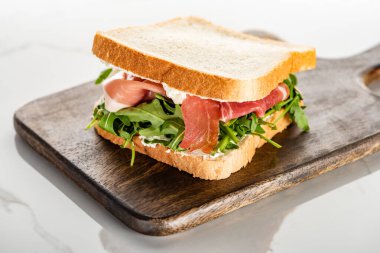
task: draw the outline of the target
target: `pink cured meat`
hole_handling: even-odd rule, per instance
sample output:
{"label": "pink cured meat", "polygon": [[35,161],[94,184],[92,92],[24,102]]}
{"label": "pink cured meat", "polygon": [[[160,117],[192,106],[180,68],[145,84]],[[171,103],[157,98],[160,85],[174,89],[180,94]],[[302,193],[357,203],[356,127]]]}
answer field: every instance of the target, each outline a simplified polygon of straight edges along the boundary
{"label": "pink cured meat", "polygon": [[104,90],[107,95],[113,100],[128,107],[134,106],[144,101],[149,101],[154,99],[156,93],[166,96],[165,90],[163,88],[162,84],[153,82],[136,77],[124,76],[124,79],[116,79],[112,80],[104,85]]}
{"label": "pink cured meat", "polygon": [[208,154],[212,152],[217,144],[219,133],[219,120],[226,121],[254,112],[259,117],[263,117],[266,111],[278,103],[286,99],[289,95],[289,90],[286,84],[281,83],[278,87],[271,92],[268,96],[260,100],[249,102],[220,102],[209,99],[204,99],[194,96],[190,96],[188,95],[181,105],[185,126],[185,130],[184,137],[179,147],[192,151],[198,149],[199,149]]}
{"label": "pink cured meat", "polygon": [[266,111],[278,103],[288,98],[289,94],[289,89],[287,85],[281,82],[278,87],[273,90],[269,95],[262,99],[256,101],[242,102],[221,102],[221,113],[222,115],[221,120],[225,122],[232,119],[240,117],[249,113],[253,112],[259,117],[263,117]]}
{"label": "pink cured meat", "polygon": [[220,102],[209,99],[204,99],[194,96],[189,96],[189,94],[183,102],[181,107],[185,125],[185,130],[184,137],[180,145],[181,148],[188,149],[191,151],[199,149],[208,154],[212,152],[218,141],[219,125],[219,120],[221,116],[220,107]]}

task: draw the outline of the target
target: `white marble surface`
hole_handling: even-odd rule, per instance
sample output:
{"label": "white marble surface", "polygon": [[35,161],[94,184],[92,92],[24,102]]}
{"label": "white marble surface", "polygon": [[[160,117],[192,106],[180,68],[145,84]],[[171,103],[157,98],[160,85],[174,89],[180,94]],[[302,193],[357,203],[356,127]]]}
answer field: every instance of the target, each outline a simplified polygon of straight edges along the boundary
{"label": "white marble surface", "polygon": [[375,1],[241,1],[190,1],[186,3],[178,1],[123,1],[119,0],[69,1],[38,0],[34,1],[4,0],[0,2],[0,72],[1,104],[0,145],[0,252],[191,252],[375,252],[380,252],[380,153],[371,156],[249,206],[189,231],[168,237],[151,237],[138,234],[124,226],[51,165],[37,154],[16,135],[12,125],[12,114],[18,107],[35,98],[70,87],[94,78],[103,67],[90,51],[94,30],[136,24],[144,24],[180,15],[198,15],[239,30],[254,28],[270,31],[287,40],[316,46],[320,57],[342,57],[352,55],[380,42],[380,1]]}

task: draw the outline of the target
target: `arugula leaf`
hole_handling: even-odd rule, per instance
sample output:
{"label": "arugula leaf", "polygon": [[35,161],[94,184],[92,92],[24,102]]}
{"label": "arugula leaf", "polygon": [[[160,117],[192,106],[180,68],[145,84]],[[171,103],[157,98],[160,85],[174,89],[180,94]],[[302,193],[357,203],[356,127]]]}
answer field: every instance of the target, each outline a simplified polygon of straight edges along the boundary
{"label": "arugula leaf", "polygon": [[130,138],[131,134],[126,131],[122,130],[119,131],[119,136],[127,140]]}
{"label": "arugula leaf", "polygon": [[225,135],[219,142],[216,147],[215,150],[215,152],[220,151],[218,152],[223,152],[226,148],[227,146],[230,142],[230,137],[227,135]]}
{"label": "arugula leaf", "polygon": [[252,112],[251,116],[252,120],[250,130],[251,133],[255,133],[264,134],[265,132],[261,125],[264,124],[272,124],[267,122],[259,118],[254,114]]}
{"label": "arugula leaf", "polygon": [[162,144],[164,146],[168,146],[168,145],[170,141],[171,140],[163,139],[151,139],[153,140],[144,139],[144,141],[143,139],[144,143],[149,144]]}
{"label": "arugula leaf", "polygon": [[129,141],[131,145],[131,150],[132,152],[130,164],[131,168],[134,164],[135,158],[135,147],[134,142],[130,141]]}
{"label": "arugula leaf", "polygon": [[278,122],[278,121],[282,119],[290,109],[296,101],[295,98],[290,104],[286,106],[284,110],[280,115],[278,118],[277,117],[273,123],[274,124],[276,125]]}
{"label": "arugula leaf", "polygon": [[160,94],[157,93],[155,96],[158,100],[159,99],[164,108],[165,109],[169,112],[173,114],[175,113],[175,104],[172,102],[171,102],[165,97]]}
{"label": "arugula leaf", "polygon": [[[288,112],[293,121],[302,129],[305,131],[309,130],[307,119],[302,107],[299,104],[303,97],[296,87],[297,83],[297,78],[291,73],[288,78],[282,81],[288,86],[290,94],[288,99],[277,104],[268,110],[263,118],[259,118],[253,113],[231,120],[225,124],[220,126],[220,138],[217,146],[222,152],[227,149],[232,149],[236,142],[236,139],[232,141],[231,138],[235,137],[239,139],[248,134],[253,134],[258,136],[279,149],[281,145],[267,138],[263,135],[265,131],[262,126],[266,125],[275,131],[276,125]],[[264,118],[267,117],[280,110],[283,110],[280,116],[275,119],[272,123],[265,121]],[[229,141],[227,144],[227,135],[229,137]]]}
{"label": "arugula leaf", "polygon": [[153,125],[147,128],[144,128],[138,131],[141,136],[150,137],[154,136],[158,136],[162,135],[161,132],[161,130],[159,126],[155,126]]}
{"label": "arugula leaf", "polygon": [[112,68],[108,68],[108,69],[103,70],[98,77],[95,82],[96,85],[100,84],[106,79],[107,79],[113,70]]}
{"label": "arugula leaf", "polygon": [[266,121],[261,118],[259,118],[258,122],[260,123],[258,124],[265,125],[269,126],[272,130],[277,130],[277,128],[276,124],[269,122]]}
{"label": "arugula leaf", "polygon": [[85,130],[87,130],[91,128],[97,124],[98,122],[98,120],[95,116],[91,121],[85,128]]}
{"label": "arugula leaf", "polygon": [[168,146],[170,148],[174,150],[179,150],[179,147],[178,146],[182,140],[184,136],[184,127],[182,128],[180,128],[177,133],[171,141]]}
{"label": "arugula leaf", "polygon": [[120,147],[125,148],[130,144],[131,153],[131,157],[130,166],[132,167],[134,163],[135,159],[135,147],[133,142],[132,141],[133,137],[135,136],[137,132],[136,131],[132,131],[132,133],[128,134],[124,132],[122,137],[126,139],[125,140],[124,144]]}
{"label": "arugula leaf", "polygon": [[306,132],[309,131],[310,128],[309,127],[308,120],[304,112],[299,103],[300,101],[299,97],[296,97],[294,101],[295,101],[293,105],[290,108],[290,115],[292,120],[296,123],[299,128]]}
{"label": "arugula leaf", "polygon": [[231,140],[237,144],[238,142],[239,144],[239,139],[236,137],[237,133],[232,129],[225,124],[226,123],[221,123],[220,126],[222,131],[231,138]]}
{"label": "arugula leaf", "polygon": [[226,149],[238,149],[239,147],[239,145],[232,143],[234,142],[229,142],[226,147]]}
{"label": "arugula leaf", "polygon": [[285,109],[283,112],[273,123],[275,124],[281,119],[289,112],[289,114],[291,118],[297,125],[301,129],[306,132],[310,130],[307,117],[303,110],[304,109],[300,106],[300,102],[302,99],[302,95],[299,91],[296,86],[297,84],[297,79],[294,74],[290,74],[288,79],[284,80],[284,82],[288,87],[290,91],[290,97],[288,100],[278,103],[281,104],[282,102],[284,107],[285,105]]}
{"label": "arugula leaf", "polygon": [[184,131],[184,124],[182,116],[181,107],[167,100],[167,106],[173,107],[171,111],[166,109],[160,98],[157,98],[150,102],[141,104],[135,107],[127,108],[114,113],[106,111],[104,103],[97,106],[94,110],[94,116],[92,121],[89,125],[89,127],[98,124],[101,128],[126,140],[124,146],[126,147],[132,139],[134,135],[138,134],[146,137],[161,136],[168,139],[164,141],[158,140],[149,141],[149,143],[159,143],[165,146],[169,146],[174,150],[181,150],[178,146],[183,139]]}
{"label": "arugula leaf", "polygon": [[283,147],[279,144],[268,138],[261,134],[256,133],[252,133],[255,135],[259,135],[258,136],[274,146],[274,147],[278,148],[282,148]]}
{"label": "arugula leaf", "polygon": [[117,118],[115,114],[107,112],[103,117],[102,117],[98,124],[99,127],[115,135],[117,135],[114,129],[114,123],[116,118]]}
{"label": "arugula leaf", "polygon": [[153,126],[157,126],[162,124],[166,121],[165,120],[173,118],[178,117],[178,116],[174,114],[172,115],[167,114],[163,109],[158,99],[156,99],[149,103],[143,103],[139,105],[136,107],[131,107],[123,109],[115,113],[117,115],[124,115],[128,117],[130,121],[137,122],[150,122]]}
{"label": "arugula leaf", "polygon": [[295,75],[294,74],[290,74],[289,77],[290,80],[294,87],[295,86],[297,85],[297,79]]}
{"label": "arugula leaf", "polygon": [[185,126],[183,120],[179,118],[175,118],[167,120],[166,120],[162,126],[161,127],[162,130],[161,131],[163,135],[172,134],[176,135],[180,130],[185,128]]}

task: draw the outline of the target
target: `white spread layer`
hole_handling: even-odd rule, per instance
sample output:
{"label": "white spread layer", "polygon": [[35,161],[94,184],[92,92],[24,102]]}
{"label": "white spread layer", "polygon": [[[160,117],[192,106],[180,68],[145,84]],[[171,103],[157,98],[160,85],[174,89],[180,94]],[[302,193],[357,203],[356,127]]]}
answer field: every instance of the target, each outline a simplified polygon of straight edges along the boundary
{"label": "white spread layer", "polygon": [[286,99],[288,96],[287,90],[282,86],[280,84],[278,87],[283,96],[282,101]]}
{"label": "white spread layer", "polygon": [[185,99],[187,95],[187,93],[180,91],[176,89],[170,87],[166,84],[162,84],[167,96],[172,99],[175,104],[182,104]]}
{"label": "white spread layer", "polygon": [[[216,152],[216,153],[212,155],[203,153],[201,150],[196,150],[191,152],[187,151],[175,151],[168,148],[169,149],[164,152],[169,153],[171,153],[172,152],[176,154],[180,154],[182,156],[200,156],[204,159],[217,159],[217,158],[222,156],[226,154],[221,152]],[[138,137],[141,141],[142,145],[145,146],[155,148],[158,143],[147,143],[143,140],[153,141],[151,140],[169,140],[167,137],[163,136],[151,136],[153,137],[138,136]]]}
{"label": "white spread layer", "polygon": [[[171,87],[167,84],[163,82],[162,83],[163,87],[166,92],[167,97],[171,98],[175,104],[182,104],[183,100],[185,99],[187,95],[195,96],[199,97],[203,99],[209,99],[220,102],[230,102],[232,101],[228,101],[219,99],[211,98],[203,96],[196,95],[188,92],[181,91],[177,89]],[[157,82],[156,80],[155,82]]]}

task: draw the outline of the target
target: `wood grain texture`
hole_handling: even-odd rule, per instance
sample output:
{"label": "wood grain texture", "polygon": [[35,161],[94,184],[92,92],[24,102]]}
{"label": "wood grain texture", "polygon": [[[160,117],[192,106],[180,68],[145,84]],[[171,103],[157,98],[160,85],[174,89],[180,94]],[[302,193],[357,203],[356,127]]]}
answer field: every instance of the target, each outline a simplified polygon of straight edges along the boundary
{"label": "wood grain texture", "polygon": [[14,116],[15,129],[34,149],[48,159],[107,209],[127,225],[139,232],[151,235],[165,235],[179,232],[203,223],[256,201],[306,180],[380,150],[380,98],[369,91],[363,83],[363,75],[380,64],[380,44],[376,47],[355,57],[336,60],[319,59],[317,70],[298,74],[300,88],[304,95],[311,127],[311,132],[303,134],[294,125],[273,139],[284,147],[278,150],[267,144],[260,148],[250,164],[227,179],[218,181],[209,181],[193,178],[188,174],[154,160],[141,154],[137,154],[134,168],[129,167],[130,151],[122,149],[102,139],[93,131],[84,131],[84,127],[89,122],[93,104],[102,91],[90,82],[31,102],[19,109]]}

